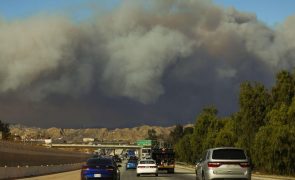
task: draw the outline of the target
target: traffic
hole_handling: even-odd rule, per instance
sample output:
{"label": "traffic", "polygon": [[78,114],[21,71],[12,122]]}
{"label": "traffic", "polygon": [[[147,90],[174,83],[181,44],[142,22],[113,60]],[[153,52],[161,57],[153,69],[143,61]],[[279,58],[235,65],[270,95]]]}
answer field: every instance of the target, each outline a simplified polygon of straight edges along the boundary
{"label": "traffic", "polygon": [[141,151],[129,150],[124,151],[119,155],[112,155],[96,154],[86,162],[83,166],[81,170],[81,180],[92,179],[113,179],[117,180],[124,179],[135,179],[139,178],[141,179],[152,178],[177,179],[182,176],[186,179],[195,179],[194,171],[180,168],[176,168],[175,162],[175,154],[171,148],[156,148],[146,147],[141,149]]}
{"label": "traffic", "polygon": [[[158,147],[143,147],[139,152],[132,150],[122,151],[121,155],[113,155],[97,154],[90,158],[82,168],[81,173],[81,180],[94,179],[109,178],[117,180],[121,179],[121,168],[124,168],[125,172],[130,171],[129,175],[133,174],[132,180],[136,177],[154,176],[158,178],[159,174],[174,174],[176,165],[175,162],[175,154],[172,148]],[[220,147],[218,148],[212,148],[205,151],[200,160],[196,161],[195,170],[195,178],[200,180],[223,179],[238,179],[251,180],[251,166],[250,161],[243,149],[228,147]]]}

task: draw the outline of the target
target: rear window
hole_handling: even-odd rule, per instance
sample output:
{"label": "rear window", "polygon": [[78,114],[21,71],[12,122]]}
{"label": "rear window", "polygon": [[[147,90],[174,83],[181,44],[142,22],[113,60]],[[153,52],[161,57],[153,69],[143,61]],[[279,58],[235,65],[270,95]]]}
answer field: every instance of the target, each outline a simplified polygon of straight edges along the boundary
{"label": "rear window", "polygon": [[92,158],[94,159],[90,159],[87,161],[87,165],[91,165],[89,166],[94,165],[110,165],[112,164],[112,160],[111,159],[103,158]]}
{"label": "rear window", "polygon": [[128,163],[137,163],[137,161],[135,160],[128,160]]}
{"label": "rear window", "polygon": [[246,156],[243,150],[239,149],[217,149],[219,150],[214,150],[212,155],[212,159],[228,159],[232,160],[239,159],[246,159]]}
{"label": "rear window", "polygon": [[150,153],[152,151],[149,149],[142,149],[142,153]]}
{"label": "rear window", "polygon": [[155,161],[140,161],[140,164],[155,164]]}

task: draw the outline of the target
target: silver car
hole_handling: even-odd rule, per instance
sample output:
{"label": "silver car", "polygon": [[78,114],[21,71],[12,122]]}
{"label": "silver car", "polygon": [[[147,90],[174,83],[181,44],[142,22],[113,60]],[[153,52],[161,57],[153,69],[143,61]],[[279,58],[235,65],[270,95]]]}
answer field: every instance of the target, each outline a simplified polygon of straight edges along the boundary
{"label": "silver car", "polygon": [[232,147],[221,147],[217,148],[207,149],[202,155],[202,157],[196,164],[196,170],[195,168],[197,179],[201,180],[230,179],[240,179],[251,180],[251,172],[250,161],[243,149],[236,148]]}

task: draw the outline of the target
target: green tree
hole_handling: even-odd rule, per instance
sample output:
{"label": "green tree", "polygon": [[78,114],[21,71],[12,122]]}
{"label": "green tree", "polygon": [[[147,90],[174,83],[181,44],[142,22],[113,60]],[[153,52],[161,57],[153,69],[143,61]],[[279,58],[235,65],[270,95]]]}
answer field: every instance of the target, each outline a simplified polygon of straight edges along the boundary
{"label": "green tree", "polygon": [[153,129],[149,129],[148,131],[148,135],[147,139],[153,140],[157,140],[157,134],[155,130]]}
{"label": "green tree", "polygon": [[185,135],[177,142],[174,148],[175,149],[176,157],[179,161],[185,162],[189,163],[194,161],[192,154],[192,147],[190,142],[191,136],[192,135]]}
{"label": "green tree", "polygon": [[174,127],[173,131],[171,131],[169,136],[170,138],[171,144],[176,144],[181,137],[182,137],[184,133],[183,126],[179,124],[177,124],[175,128]]}
{"label": "green tree", "polygon": [[261,84],[257,83],[252,83],[246,82],[241,84],[240,91],[239,102],[240,108],[238,112],[229,117],[221,118],[217,118],[217,109],[214,107],[204,108],[202,112],[198,115],[194,128],[189,131],[192,133],[182,133],[184,134],[175,145],[176,155],[179,160],[191,163],[200,158],[201,153],[208,148],[220,146],[234,146],[246,149],[256,169],[277,174],[294,175],[295,173],[295,87],[295,70],[292,76],[288,71],[282,71],[277,74],[276,83],[270,91]]}
{"label": "green tree", "polygon": [[237,142],[237,137],[235,131],[236,126],[233,118],[226,118],[222,120],[223,124],[223,126],[218,132],[215,139],[215,147],[225,146],[230,147],[231,145],[231,147],[235,146],[236,140]]}
{"label": "green tree", "polygon": [[266,115],[270,109],[271,105],[270,95],[266,88],[262,84],[256,83],[252,86],[249,82],[241,83],[239,100],[240,106],[240,111],[236,115],[236,123],[240,124],[236,132],[238,133],[237,135],[239,138],[236,146],[240,146],[246,149],[249,153],[255,137],[255,135],[261,126],[265,125],[266,121]]}
{"label": "green tree", "polygon": [[213,145],[214,144],[210,144],[212,140],[212,137],[214,137],[214,134],[213,135],[210,133],[216,133],[211,131],[214,131],[216,126],[217,127],[220,125],[216,125],[217,120],[217,116],[218,110],[214,107],[207,107],[209,108],[204,108],[200,115],[197,118],[193,134],[191,136],[191,142],[192,153],[191,155],[193,160],[199,159],[203,151]]}
{"label": "green tree", "polygon": [[9,138],[10,137],[10,133],[9,124],[7,123],[3,123],[0,119],[0,131],[2,134],[2,139],[6,139],[5,140]]}
{"label": "green tree", "polygon": [[276,106],[280,106],[283,103],[287,105],[290,105],[292,101],[293,95],[294,97],[295,88],[295,84],[293,76],[287,71],[280,71],[276,76],[276,83],[274,87],[272,89],[272,97],[273,101]]}
{"label": "green tree", "polygon": [[185,129],[184,127],[184,131],[183,134],[186,135],[193,134],[194,130],[194,128],[192,127],[186,127]]}
{"label": "green tree", "polygon": [[[261,169],[268,172],[282,174],[295,174],[295,166],[293,162],[295,162],[295,127],[290,125],[288,122],[292,114],[289,110],[288,106],[282,103],[279,108],[273,109],[267,116],[269,119],[269,123],[265,126],[260,128],[260,129],[256,136],[254,144],[255,150],[252,154],[253,154],[253,160],[255,165]],[[268,161],[270,163],[264,163]]]}

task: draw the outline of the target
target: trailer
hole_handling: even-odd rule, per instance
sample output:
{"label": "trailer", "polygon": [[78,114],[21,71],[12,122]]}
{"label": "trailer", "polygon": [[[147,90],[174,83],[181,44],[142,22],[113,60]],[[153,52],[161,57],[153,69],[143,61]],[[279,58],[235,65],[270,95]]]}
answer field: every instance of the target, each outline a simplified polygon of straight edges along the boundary
{"label": "trailer", "polygon": [[151,151],[152,160],[153,159],[155,160],[159,170],[167,170],[167,173],[174,173],[175,165],[175,153],[173,149],[169,148],[153,148]]}

